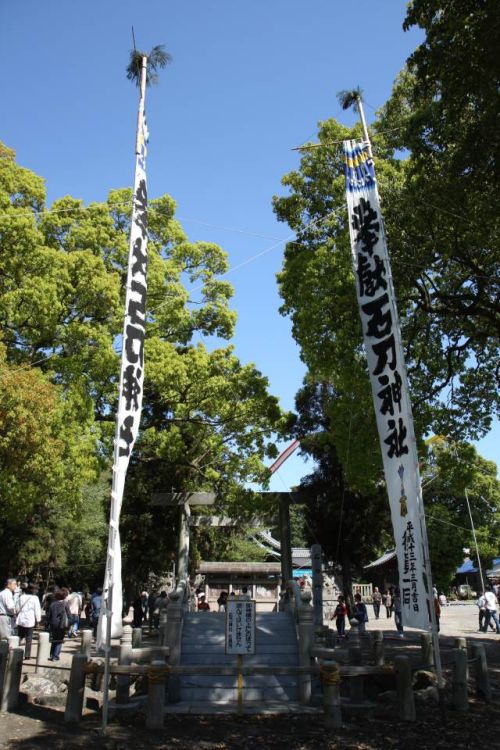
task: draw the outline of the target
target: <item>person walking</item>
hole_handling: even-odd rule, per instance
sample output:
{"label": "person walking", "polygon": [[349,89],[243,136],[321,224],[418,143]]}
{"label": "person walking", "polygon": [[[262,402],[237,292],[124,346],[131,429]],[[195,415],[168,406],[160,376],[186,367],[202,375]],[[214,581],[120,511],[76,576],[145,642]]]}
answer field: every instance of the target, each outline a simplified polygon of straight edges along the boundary
{"label": "person walking", "polygon": [[54,600],[49,607],[48,618],[48,623],[51,645],[49,661],[59,661],[65,635],[67,631],[69,619],[68,617],[69,613],[66,601],[69,592],[66,588],[62,588],[55,593]]}
{"label": "person walking", "polygon": [[375,587],[372,594],[372,601],[375,619],[379,619],[381,603],[382,603],[382,595],[380,592],[378,587]]}
{"label": "person walking", "polygon": [[[486,616],[486,602],[484,592],[480,592],[480,594],[475,604],[478,606],[478,621],[479,631],[483,632],[483,627]],[[489,626],[491,630],[495,631],[494,623],[489,620]]]}
{"label": "person walking", "polygon": [[73,592],[70,587],[68,592],[70,592],[66,601],[68,606],[69,616],[69,627],[68,636],[71,638],[77,636],[80,622],[80,615],[82,608],[82,600],[80,596],[77,592]]}
{"label": "person walking", "polygon": [[7,640],[11,636],[16,612],[15,608],[14,593],[17,586],[17,582],[15,578],[8,578],[5,587],[0,593],[0,640]]}
{"label": "person walking", "polygon": [[102,605],[102,588],[98,587],[91,597],[90,606],[90,623],[93,629],[94,639],[97,635],[97,628]]}
{"label": "person walking", "polygon": [[401,602],[400,591],[398,587],[394,593],[394,602],[393,600],[394,614],[395,622],[400,638],[404,638],[403,622],[402,615],[402,606]]}
{"label": "person walking", "polygon": [[356,593],[354,597],[354,617],[358,623],[358,632],[363,635],[366,631],[366,624],[368,621],[368,617],[366,605],[362,600],[361,594]]}
{"label": "person walking", "polygon": [[390,590],[389,589],[386,593],[385,608],[386,606],[386,614],[387,618],[391,618],[392,617],[393,607],[393,599],[392,594]]}
{"label": "person walking", "polygon": [[34,628],[41,622],[42,613],[38,593],[38,587],[30,583],[25,592],[20,596],[19,603],[19,607],[16,619],[16,623],[19,637],[21,642],[25,638],[25,652],[24,656],[25,660],[31,660],[31,652],[33,633]]}
{"label": "person walking", "polygon": [[219,598],[217,599],[218,611],[220,613],[225,613],[227,605],[228,593],[227,591],[221,591]]}
{"label": "person walking", "polygon": [[487,632],[488,625],[490,625],[492,621],[495,625],[497,634],[500,634],[500,624],[497,609],[498,602],[495,594],[491,588],[484,593],[486,615],[483,627],[483,632]]}
{"label": "person walking", "polygon": [[339,641],[345,638],[345,623],[348,612],[347,607],[345,603],[345,597],[339,594],[337,606],[331,616],[331,619],[336,621],[336,625],[338,637]]}

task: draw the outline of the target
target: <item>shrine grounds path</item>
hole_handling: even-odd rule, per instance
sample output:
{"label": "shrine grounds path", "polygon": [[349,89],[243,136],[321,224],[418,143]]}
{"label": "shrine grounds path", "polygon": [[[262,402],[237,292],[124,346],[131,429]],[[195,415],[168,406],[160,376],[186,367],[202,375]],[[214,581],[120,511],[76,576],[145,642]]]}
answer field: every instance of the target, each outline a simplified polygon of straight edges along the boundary
{"label": "shrine grounds path", "polygon": [[[475,700],[472,681],[470,693],[470,709],[468,713],[458,713],[447,708],[446,724],[434,703],[417,706],[417,722],[408,724],[397,721],[392,706],[384,706],[371,713],[345,713],[345,726],[339,730],[325,730],[321,715],[295,714],[251,716],[217,716],[167,715],[164,730],[153,732],[146,730],[142,714],[131,715],[110,723],[106,737],[99,735],[100,717],[95,712],[88,712],[81,724],[71,729],[63,723],[63,709],[23,704],[15,714],[0,714],[0,748],[11,750],[166,750],[263,750],[277,748],[286,750],[466,750],[484,743],[484,738],[488,737],[488,749],[500,748],[500,635],[478,633],[478,611],[476,605],[456,603],[442,609],[440,644],[445,677],[449,677],[454,637],[460,636],[480,641],[485,644],[493,692],[493,700],[489,705]],[[387,619],[383,607],[379,621],[375,619],[370,605],[368,631],[384,630],[386,658],[392,660],[397,653],[407,653],[417,664],[420,652],[418,631],[405,630],[405,639],[398,638],[393,619]],[[71,654],[77,647],[77,642],[65,642],[61,666],[69,666]],[[24,664],[24,671],[33,671],[32,661]]]}

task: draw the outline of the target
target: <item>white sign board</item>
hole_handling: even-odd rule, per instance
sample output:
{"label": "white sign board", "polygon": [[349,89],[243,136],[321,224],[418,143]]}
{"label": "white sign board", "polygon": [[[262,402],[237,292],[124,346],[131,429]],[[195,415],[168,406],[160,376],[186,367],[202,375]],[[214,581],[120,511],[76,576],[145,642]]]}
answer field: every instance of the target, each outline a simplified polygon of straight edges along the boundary
{"label": "white sign board", "polygon": [[255,653],[255,602],[250,600],[236,598],[234,599],[229,599],[226,606],[226,653],[238,655],[250,655]]}

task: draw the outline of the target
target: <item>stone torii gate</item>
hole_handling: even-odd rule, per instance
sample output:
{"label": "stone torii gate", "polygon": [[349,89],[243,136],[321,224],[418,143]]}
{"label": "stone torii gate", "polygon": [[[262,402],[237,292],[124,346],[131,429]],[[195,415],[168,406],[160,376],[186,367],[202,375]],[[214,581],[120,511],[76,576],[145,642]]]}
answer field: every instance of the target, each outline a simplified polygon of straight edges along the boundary
{"label": "stone torii gate", "polygon": [[189,520],[191,516],[190,506],[213,505],[215,502],[216,494],[207,492],[169,492],[165,493],[155,493],[152,497],[152,505],[164,507],[179,507],[179,531],[178,544],[177,575],[178,579],[184,579],[188,577],[189,552],[190,544],[190,529]]}
{"label": "stone torii gate", "polygon": [[[179,507],[179,524],[177,574],[179,579],[186,578],[188,574],[190,539],[190,528],[191,506],[213,505],[217,497],[215,493],[205,492],[184,493],[180,492],[169,492],[165,493],[155,493],[152,497],[152,505],[159,507]],[[289,581],[293,577],[290,520],[290,504],[303,504],[311,498],[306,492],[258,492],[257,495],[263,499],[275,501],[279,509],[279,522],[281,549],[281,574],[283,581]],[[225,517],[210,517],[206,525],[217,526],[226,526],[236,523]]]}

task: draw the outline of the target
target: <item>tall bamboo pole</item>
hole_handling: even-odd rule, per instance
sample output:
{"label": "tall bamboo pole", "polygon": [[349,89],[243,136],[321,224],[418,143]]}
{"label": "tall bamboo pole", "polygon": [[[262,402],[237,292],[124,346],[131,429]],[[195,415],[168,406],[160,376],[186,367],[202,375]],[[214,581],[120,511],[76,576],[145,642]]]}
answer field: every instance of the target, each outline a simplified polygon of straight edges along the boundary
{"label": "tall bamboo pole", "polygon": [[[110,517],[109,527],[107,568],[108,574],[107,587],[103,593],[104,612],[106,617],[105,659],[103,685],[103,698],[101,732],[105,736],[108,722],[110,661],[111,649],[111,633],[113,610],[113,594],[115,582],[113,578],[113,560],[119,524],[120,507],[117,497],[118,492],[117,479],[117,472],[113,470]],[[143,55],[142,60],[139,101],[136,132],[135,150],[136,160],[140,153],[140,133],[143,120],[146,86],[147,62],[147,56]],[[115,430],[114,451],[114,467],[118,467],[120,442],[119,429],[119,421],[117,417]],[[119,395],[123,392],[123,372],[121,367],[119,389]],[[124,346],[125,336],[123,336],[122,346]],[[137,186],[134,185],[134,195]]]}
{"label": "tall bamboo pole", "polygon": [[[442,710],[444,713],[444,684],[439,643],[434,597],[434,590],[431,570],[431,566],[425,514],[419,473],[417,467],[418,493],[419,502],[418,507],[424,553],[427,581],[427,600],[431,625],[431,630],[440,704]],[[357,94],[355,101],[356,107],[358,111],[363,131],[363,135],[368,147],[368,154],[373,158],[372,148],[361,96]],[[416,444],[414,430],[413,417],[408,426],[411,441]],[[403,366],[403,376],[406,382],[407,391],[409,394],[407,379],[406,366]],[[392,272],[387,268],[390,286],[393,287]]]}

